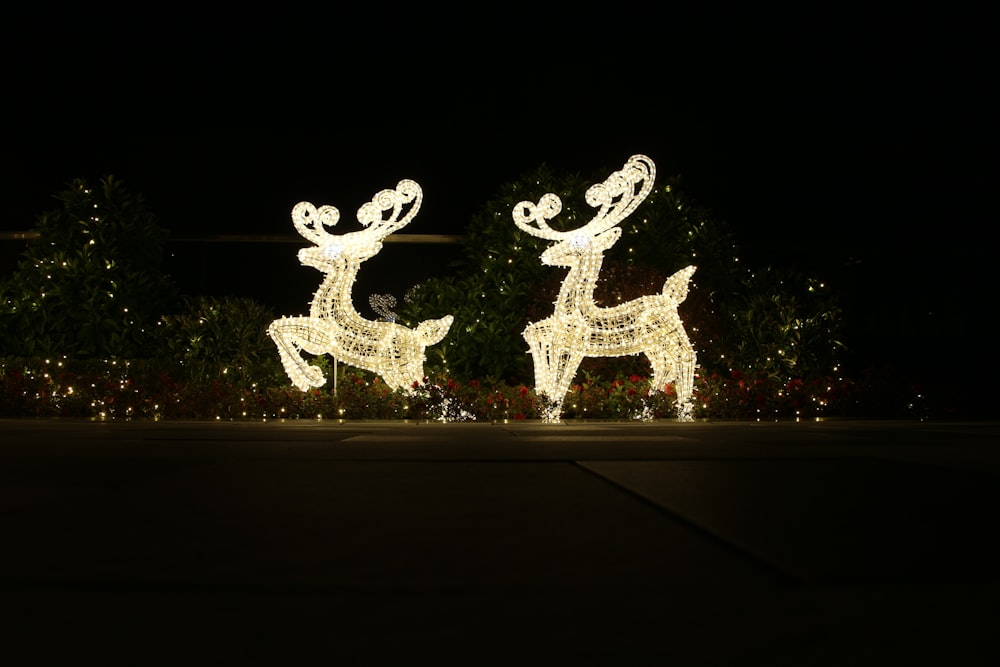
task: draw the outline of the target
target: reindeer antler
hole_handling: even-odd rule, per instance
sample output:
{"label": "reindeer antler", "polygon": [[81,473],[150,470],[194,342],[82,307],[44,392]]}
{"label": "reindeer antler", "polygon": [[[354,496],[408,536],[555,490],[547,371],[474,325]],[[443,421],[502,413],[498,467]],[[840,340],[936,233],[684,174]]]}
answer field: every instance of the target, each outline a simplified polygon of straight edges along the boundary
{"label": "reindeer antler", "polygon": [[325,205],[317,209],[312,203],[303,201],[296,204],[293,208],[291,216],[296,230],[305,238],[318,245],[322,245],[325,239],[331,236],[324,228],[336,225],[340,217],[339,211],[335,206]]}
{"label": "reindeer antler", "polygon": [[[357,213],[357,218],[372,236],[382,238],[409,223],[419,210],[422,199],[422,191],[419,185],[411,180],[406,179],[399,181],[395,189],[386,189],[377,193],[371,201],[361,206]],[[292,218],[296,230],[305,238],[320,246],[334,237],[325,229],[338,224],[340,217],[340,212],[335,206],[325,205],[318,208],[304,200],[293,207]],[[384,216],[386,212],[390,213],[389,217]]]}
{"label": "reindeer antler", "polygon": [[588,234],[596,235],[616,225],[633,212],[638,205],[647,197],[652,188],[655,175],[655,165],[651,159],[641,154],[631,156],[622,169],[612,173],[604,182],[591,186],[586,193],[586,202],[599,210],[593,219],[578,229],[563,231],[553,230],[546,222],[561,211],[561,200],[551,192],[542,197],[537,205],[529,201],[520,202],[513,211],[514,222],[519,228],[536,237],[550,240],[559,241]]}
{"label": "reindeer antler", "polygon": [[[385,189],[376,194],[371,201],[360,207],[357,213],[357,218],[360,223],[379,236],[383,237],[404,226],[412,220],[418,211],[422,202],[422,190],[416,182],[408,179],[400,180],[395,189]],[[409,205],[404,215],[404,208]],[[388,218],[384,215],[390,213]]]}
{"label": "reindeer antler", "polygon": [[[560,212],[562,207],[561,200],[555,194],[549,193],[542,196],[537,205],[529,201],[523,201],[516,205],[512,213],[515,224],[521,229],[534,236],[550,240],[559,240],[570,234],[552,229],[544,220],[552,218]],[[530,226],[532,222],[537,226]]]}
{"label": "reindeer antler", "polygon": [[589,231],[592,225],[598,228],[590,233],[596,234],[617,224],[632,213],[651,191],[655,177],[655,165],[651,159],[641,154],[631,156],[622,169],[613,173],[602,183],[591,186],[586,193],[586,200],[589,205],[600,208],[595,218],[584,227]]}

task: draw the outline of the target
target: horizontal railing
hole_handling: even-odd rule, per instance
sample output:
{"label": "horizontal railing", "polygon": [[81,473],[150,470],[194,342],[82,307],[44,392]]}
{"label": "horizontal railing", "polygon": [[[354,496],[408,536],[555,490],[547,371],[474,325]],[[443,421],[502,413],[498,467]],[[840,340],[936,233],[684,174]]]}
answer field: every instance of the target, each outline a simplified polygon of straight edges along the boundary
{"label": "horizontal railing", "polygon": [[[292,243],[301,244],[308,241],[297,235],[289,234],[287,235],[233,235],[173,236],[168,237],[167,242],[211,242],[234,243]],[[466,236],[458,235],[430,234],[392,234],[382,240],[391,243],[430,244],[455,244],[462,243]],[[0,231],[0,241],[27,240],[38,238],[38,232],[30,231]]]}

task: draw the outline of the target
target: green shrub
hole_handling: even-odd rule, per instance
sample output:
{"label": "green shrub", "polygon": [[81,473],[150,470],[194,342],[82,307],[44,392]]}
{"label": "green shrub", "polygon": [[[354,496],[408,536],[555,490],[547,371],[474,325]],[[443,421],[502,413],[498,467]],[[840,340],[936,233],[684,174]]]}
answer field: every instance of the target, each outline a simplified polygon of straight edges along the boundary
{"label": "green shrub", "polygon": [[108,175],[95,186],[82,179],[74,180],[67,189],[55,196],[61,206],[39,216],[35,228],[39,238],[30,240],[13,276],[0,287],[0,351],[5,354],[55,356],[77,359],[108,357],[135,358],[151,354],[155,345],[154,331],[159,317],[172,304],[176,291],[170,278],[160,269],[166,233],[141,196],[128,191],[120,181]]}
{"label": "green shrub", "polygon": [[159,336],[162,342],[158,355],[175,366],[175,374],[186,381],[203,383],[218,379],[231,381],[243,385],[255,383],[261,386],[279,385],[287,382],[274,344],[266,333],[267,327],[275,318],[272,309],[246,297],[211,297],[200,296],[182,298],[179,312],[163,317]]}

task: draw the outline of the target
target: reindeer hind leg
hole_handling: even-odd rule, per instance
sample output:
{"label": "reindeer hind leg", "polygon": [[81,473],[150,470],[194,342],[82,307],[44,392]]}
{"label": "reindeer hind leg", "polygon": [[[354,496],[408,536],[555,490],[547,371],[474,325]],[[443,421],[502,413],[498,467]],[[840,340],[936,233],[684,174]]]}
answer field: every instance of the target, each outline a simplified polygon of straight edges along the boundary
{"label": "reindeer hind leg", "polygon": [[695,365],[694,352],[689,355],[682,352],[673,356],[659,351],[655,353],[647,353],[653,373],[651,380],[651,391],[665,391],[667,385],[672,383],[675,388],[677,417],[678,421],[692,421],[693,380]]}
{"label": "reindeer hind leg", "polygon": [[694,376],[696,365],[696,353],[690,346],[678,351],[674,361],[675,367],[675,381],[677,408],[677,420],[684,422],[693,421],[694,396],[693,392]]}

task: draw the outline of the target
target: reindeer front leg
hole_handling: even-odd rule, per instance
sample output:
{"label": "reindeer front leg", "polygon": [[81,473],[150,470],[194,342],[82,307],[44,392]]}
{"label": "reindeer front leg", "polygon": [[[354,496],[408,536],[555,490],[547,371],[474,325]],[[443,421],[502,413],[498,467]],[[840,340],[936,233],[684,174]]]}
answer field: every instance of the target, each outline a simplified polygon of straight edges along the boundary
{"label": "reindeer front leg", "polygon": [[584,355],[572,343],[573,335],[567,335],[566,331],[558,332],[553,329],[549,321],[542,321],[529,326],[523,335],[529,344],[534,364],[536,387],[536,392],[545,404],[541,406],[541,415],[544,422],[557,422],[561,419],[564,401]]}
{"label": "reindeer front leg", "polygon": [[318,355],[328,353],[330,349],[330,340],[325,330],[313,318],[305,317],[283,318],[272,322],[269,326],[267,332],[277,346],[283,367],[294,386],[303,391],[307,391],[311,388],[322,386],[327,381],[321,369],[306,362],[301,355],[301,350]]}
{"label": "reindeer front leg", "polygon": [[556,398],[550,382],[552,376],[551,371],[552,339],[553,334],[551,324],[547,319],[529,324],[521,334],[528,344],[533,363],[536,395],[543,403],[540,407],[540,412],[543,422],[558,422],[560,418],[562,409],[562,400]]}
{"label": "reindeer front leg", "polygon": [[565,388],[561,390],[562,376],[561,368],[565,367],[567,361],[553,349],[549,341],[539,341],[532,349],[536,382],[536,394],[541,404],[539,408],[540,416],[544,422],[555,423],[560,421],[563,408],[563,404],[568,387],[568,382]]}
{"label": "reindeer front leg", "polygon": [[564,401],[573,380],[583,359],[584,355],[570,348],[563,347],[549,350],[550,376],[547,380],[545,393],[554,404],[549,408],[549,412],[546,416],[546,421],[557,421],[561,418]]}

